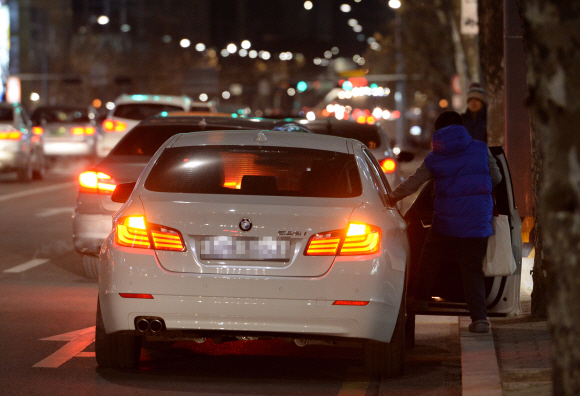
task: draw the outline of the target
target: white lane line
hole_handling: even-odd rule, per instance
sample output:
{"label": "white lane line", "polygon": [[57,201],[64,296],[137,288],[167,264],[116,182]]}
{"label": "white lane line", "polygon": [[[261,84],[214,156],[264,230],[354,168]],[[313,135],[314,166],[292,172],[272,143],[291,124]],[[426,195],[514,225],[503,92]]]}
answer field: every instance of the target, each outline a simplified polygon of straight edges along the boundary
{"label": "white lane line", "polygon": [[[46,338],[43,340],[51,340],[60,337],[75,337],[62,347],[50,356],[35,364],[33,367],[56,368],[65,363],[69,360],[76,356],[85,357],[89,357],[88,353],[83,353],[83,350],[95,341],[95,326],[93,326],[76,332],[73,332]],[[80,335],[74,336],[75,333]]]}
{"label": "white lane line", "polygon": [[370,383],[370,379],[368,376],[364,376],[360,374],[360,368],[350,367],[346,374],[346,379],[341,388],[337,396],[363,396],[366,394],[368,387]]}
{"label": "white lane line", "polygon": [[72,214],[74,207],[62,207],[58,208],[49,208],[43,209],[35,215],[37,216],[35,217],[48,217],[63,214]]}
{"label": "white lane line", "polygon": [[5,273],[20,273],[45,263],[49,261],[49,259],[34,259],[27,262],[3,271]]}
{"label": "white lane line", "polygon": [[95,326],[91,326],[93,327],[90,327],[74,331],[53,336],[44,338],[39,340],[48,341],[71,341],[83,335],[93,333],[95,332]]}
{"label": "white lane line", "polygon": [[41,194],[47,192],[63,189],[72,186],[76,184],[75,182],[66,182],[68,183],[63,183],[45,187],[41,187],[10,194],[0,195],[0,202],[6,201],[8,200],[20,198],[32,195]]}

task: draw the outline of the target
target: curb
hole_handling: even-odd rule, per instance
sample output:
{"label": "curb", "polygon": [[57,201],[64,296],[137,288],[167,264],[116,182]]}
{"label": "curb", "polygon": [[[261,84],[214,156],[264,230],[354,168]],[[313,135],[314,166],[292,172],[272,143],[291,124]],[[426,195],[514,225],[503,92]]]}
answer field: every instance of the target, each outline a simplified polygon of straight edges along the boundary
{"label": "curb", "polygon": [[459,325],[461,352],[462,382],[462,396],[502,396],[502,386],[495,346],[492,333],[482,334],[476,334],[468,332],[468,326],[471,322],[470,317],[459,317]]}

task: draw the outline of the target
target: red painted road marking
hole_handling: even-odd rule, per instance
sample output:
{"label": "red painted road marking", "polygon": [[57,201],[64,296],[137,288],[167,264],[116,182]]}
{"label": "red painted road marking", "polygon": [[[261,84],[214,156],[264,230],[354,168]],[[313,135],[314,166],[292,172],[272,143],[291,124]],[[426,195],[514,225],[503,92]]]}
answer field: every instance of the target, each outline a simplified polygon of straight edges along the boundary
{"label": "red painted road marking", "polygon": [[87,352],[82,352],[86,347],[94,342],[95,338],[95,326],[54,336],[41,339],[47,341],[69,341],[68,343],[51,355],[33,366],[34,367],[56,368],[76,356],[81,357],[93,357],[95,353]]}

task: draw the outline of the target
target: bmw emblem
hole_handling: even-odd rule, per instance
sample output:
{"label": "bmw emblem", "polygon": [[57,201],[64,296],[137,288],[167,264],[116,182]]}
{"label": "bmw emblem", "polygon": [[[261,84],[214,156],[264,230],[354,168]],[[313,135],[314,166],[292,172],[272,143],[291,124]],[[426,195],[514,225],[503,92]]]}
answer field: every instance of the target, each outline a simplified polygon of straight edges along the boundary
{"label": "bmw emblem", "polygon": [[239,228],[243,231],[249,231],[252,227],[252,223],[250,219],[248,218],[244,218],[240,221],[239,226]]}

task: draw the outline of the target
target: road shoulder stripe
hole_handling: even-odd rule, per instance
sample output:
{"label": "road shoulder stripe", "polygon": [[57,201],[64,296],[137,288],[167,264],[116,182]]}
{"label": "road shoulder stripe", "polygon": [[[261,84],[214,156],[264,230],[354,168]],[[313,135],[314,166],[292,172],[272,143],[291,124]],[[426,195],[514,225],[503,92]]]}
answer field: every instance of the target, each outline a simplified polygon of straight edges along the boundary
{"label": "road shoulder stripe", "polygon": [[16,266],[3,271],[5,273],[20,273],[30,269],[36,267],[49,261],[49,259],[41,259],[37,258]]}

